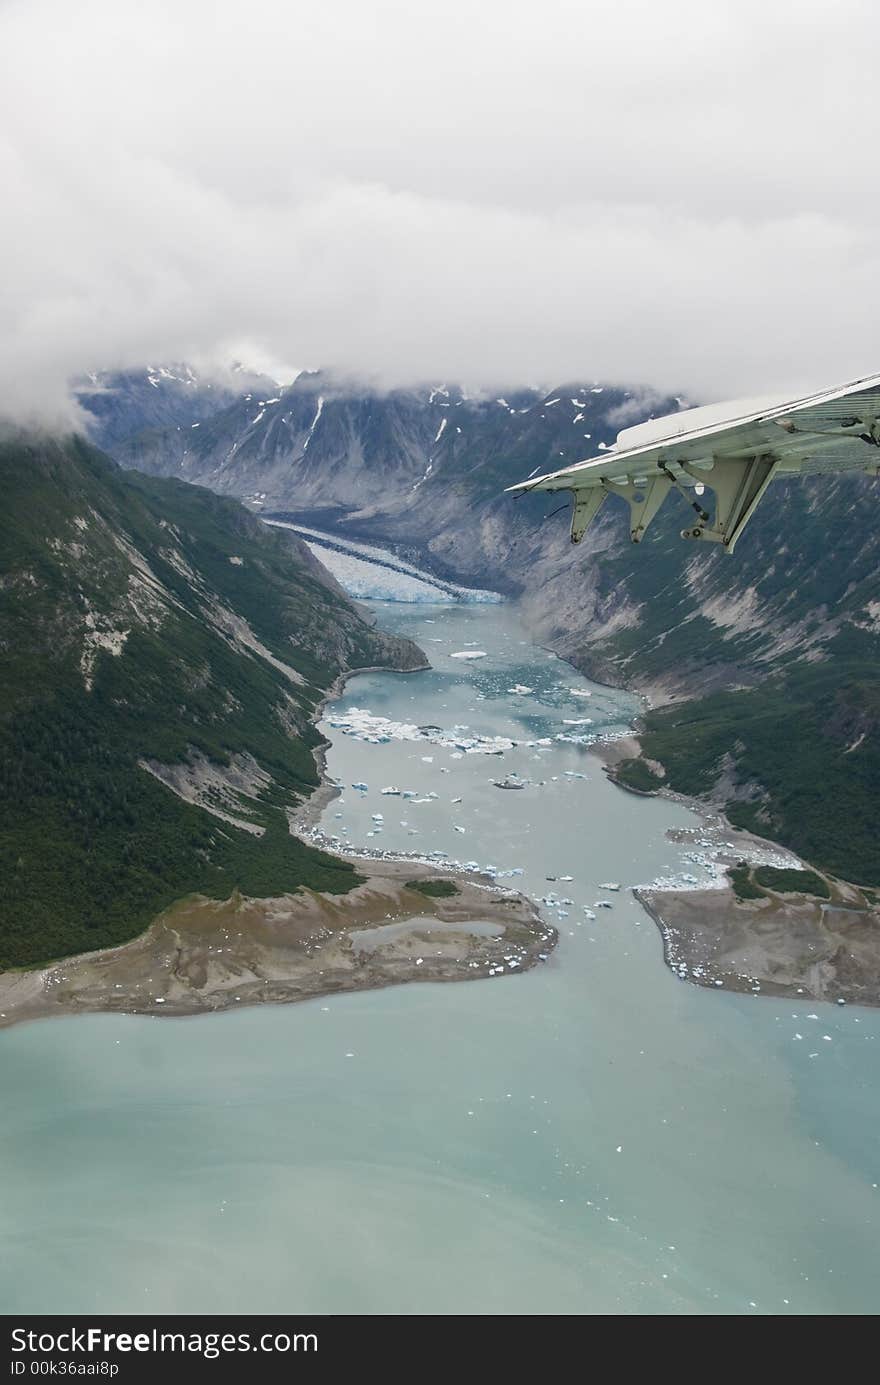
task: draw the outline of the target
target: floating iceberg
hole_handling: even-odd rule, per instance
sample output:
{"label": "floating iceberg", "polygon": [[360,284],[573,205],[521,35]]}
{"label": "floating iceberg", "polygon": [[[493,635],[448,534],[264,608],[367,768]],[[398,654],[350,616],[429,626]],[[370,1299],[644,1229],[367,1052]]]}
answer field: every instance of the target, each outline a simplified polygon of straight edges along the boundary
{"label": "floating iceberg", "polygon": [[[467,754],[499,754],[514,747],[519,743],[504,736],[453,735],[436,726],[420,726],[412,723],[396,722],[373,714],[367,709],[351,707],[343,712],[336,713],[326,718],[330,727],[356,739],[370,743],[386,743],[390,741],[406,741],[427,743]],[[412,791],[402,791],[402,798],[412,797]],[[367,789],[366,784],[354,784],[354,788]],[[423,756],[425,762],[430,763],[433,757]]]}

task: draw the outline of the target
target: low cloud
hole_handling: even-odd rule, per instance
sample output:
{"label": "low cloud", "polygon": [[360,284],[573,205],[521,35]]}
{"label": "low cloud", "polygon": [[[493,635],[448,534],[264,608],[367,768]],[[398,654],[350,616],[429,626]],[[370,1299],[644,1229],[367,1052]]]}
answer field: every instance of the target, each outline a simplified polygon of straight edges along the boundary
{"label": "low cloud", "polygon": [[326,368],[385,386],[454,378],[486,386],[594,377],[706,398],[830,383],[880,369],[872,295],[880,262],[880,190],[870,172],[877,143],[873,64],[880,23],[873,5],[853,3],[635,4],[450,3],[441,10],[418,3],[201,3],[10,1],[0,5],[0,46],[10,70],[1,87],[0,412],[21,421],[71,422],[68,381],[85,372],[175,359],[220,365],[252,346],[255,361]]}

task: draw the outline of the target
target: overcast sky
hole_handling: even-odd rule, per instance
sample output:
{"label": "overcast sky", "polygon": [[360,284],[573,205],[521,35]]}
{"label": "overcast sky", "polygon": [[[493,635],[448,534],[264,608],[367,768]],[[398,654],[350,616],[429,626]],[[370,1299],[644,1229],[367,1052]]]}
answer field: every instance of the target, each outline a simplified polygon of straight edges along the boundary
{"label": "overcast sky", "polygon": [[225,362],[235,355],[288,367],[320,365],[389,384],[448,379],[494,385],[593,377],[683,391],[698,399],[819,385],[879,371],[880,194],[877,84],[880,8],[865,0],[698,0],[538,0],[396,1],[368,0],[0,0],[0,411],[22,418],[63,415],[66,383],[75,372],[161,361]]}

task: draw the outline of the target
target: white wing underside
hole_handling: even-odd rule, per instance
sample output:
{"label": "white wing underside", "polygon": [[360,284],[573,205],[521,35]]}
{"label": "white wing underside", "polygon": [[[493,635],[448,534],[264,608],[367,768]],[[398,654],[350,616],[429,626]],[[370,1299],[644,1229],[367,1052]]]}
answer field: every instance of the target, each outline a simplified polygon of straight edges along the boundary
{"label": "white wing underside", "polygon": [[[632,541],[638,543],[671,489],[682,491],[694,510],[694,525],[682,531],[682,537],[719,543],[730,552],[772,480],[776,477],[850,471],[880,472],[880,375],[803,399],[770,405],[767,401],[711,406],[690,410],[629,429],[619,434],[616,445],[594,458],[509,488],[513,492],[565,490],[574,493],[571,540],[578,543],[610,493],[621,496],[630,505]],[[712,491],[714,504],[704,492]]]}

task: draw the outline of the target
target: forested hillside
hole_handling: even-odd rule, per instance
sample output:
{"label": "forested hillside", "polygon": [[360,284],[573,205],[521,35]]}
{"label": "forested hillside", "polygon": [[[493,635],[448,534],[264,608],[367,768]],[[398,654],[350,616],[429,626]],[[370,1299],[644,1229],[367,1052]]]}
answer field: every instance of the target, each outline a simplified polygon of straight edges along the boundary
{"label": "forested hillside", "polygon": [[0,968],[30,963],[131,938],[169,901],[192,890],[225,897],[237,886],[250,895],[273,895],[304,885],[344,892],[357,880],[349,866],[303,845],[289,834],[287,813],[317,781],[313,750],[318,738],[310,720],[322,695],[342,670],[368,664],[414,669],[425,662],[415,646],[373,630],[302,544],[285,532],[269,530],[237,504],[197,487],[124,472],[83,441],[18,436],[0,444],[0,554],[0,648],[4,675],[0,703]]}

